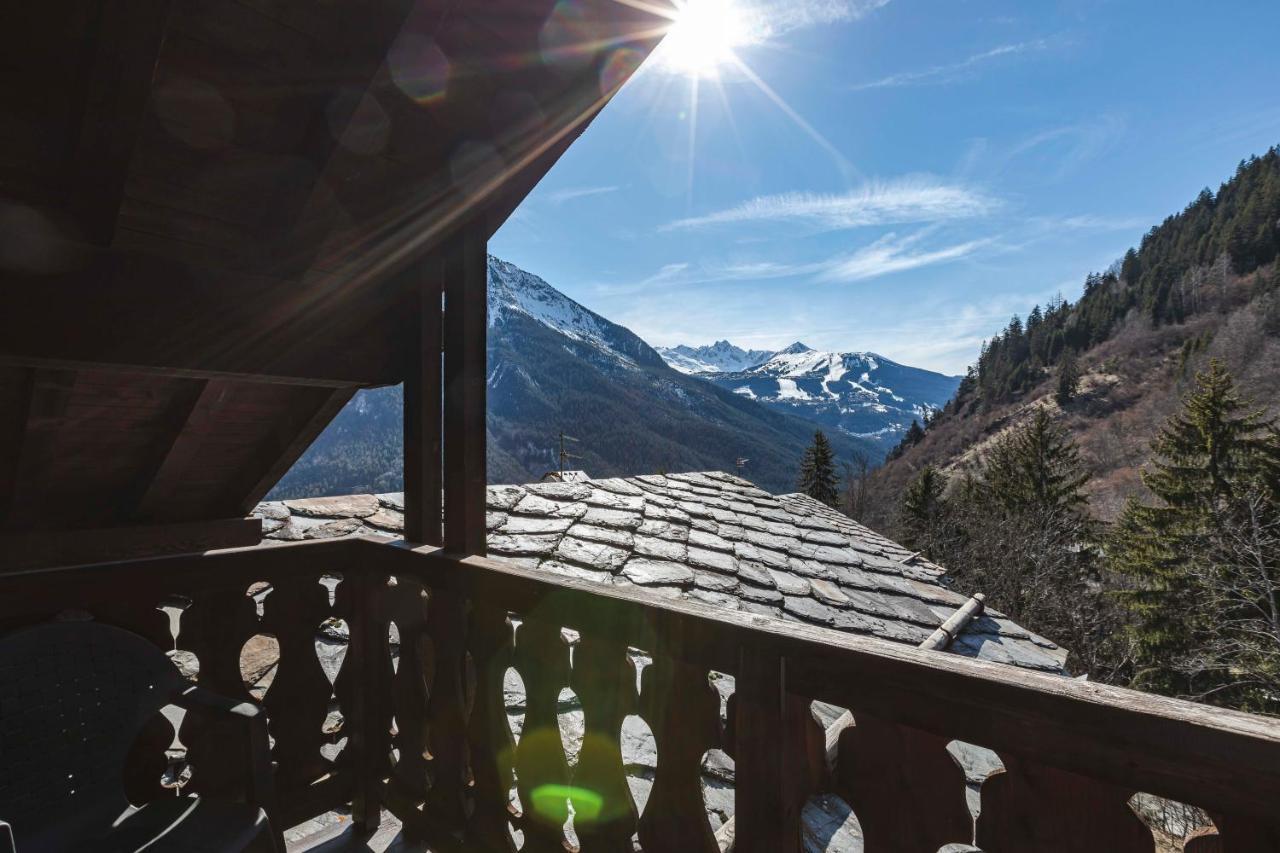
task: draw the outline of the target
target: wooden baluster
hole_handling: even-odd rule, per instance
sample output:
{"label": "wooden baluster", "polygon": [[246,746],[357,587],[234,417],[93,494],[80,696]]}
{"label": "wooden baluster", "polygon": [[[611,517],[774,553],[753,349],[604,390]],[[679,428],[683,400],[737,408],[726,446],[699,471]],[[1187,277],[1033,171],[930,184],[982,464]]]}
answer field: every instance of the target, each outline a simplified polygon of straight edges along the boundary
{"label": "wooden baluster", "polygon": [[[800,848],[800,814],[784,754],[787,746],[781,734],[786,731],[788,697],[786,692],[784,660],[777,653],[759,649],[743,648],[740,654],[739,667],[735,682],[734,721],[735,741],[735,849],[740,853],[796,853]],[[659,750],[659,769],[663,762],[661,744]]]}
{"label": "wooden baluster", "polygon": [[466,827],[467,793],[470,775],[467,752],[465,665],[466,649],[466,621],[465,600],[453,593],[434,588],[430,593],[426,628],[434,649],[434,677],[430,683],[426,716],[428,735],[427,745],[430,758],[428,767],[431,783],[426,796],[424,814],[426,822],[437,832],[459,833]]}
{"label": "wooden baluster", "polygon": [[[173,795],[161,784],[169,765],[167,751],[174,739],[174,726],[162,715],[158,714],[144,724],[130,751],[123,776],[125,792],[131,803],[140,805],[160,797]],[[126,629],[145,637],[167,652],[174,648],[174,638],[170,630],[168,615],[159,609],[161,602],[140,589],[126,600],[112,602],[110,610],[96,615],[100,620]]]}
{"label": "wooden baluster", "polygon": [[571,685],[581,701],[584,715],[584,739],[573,778],[574,827],[583,853],[633,853],[632,838],[636,831],[637,812],[627,781],[621,748],[621,729],[624,718],[634,711],[638,698],[635,691],[635,671],[624,644],[603,636],[583,635],[574,651]]}
{"label": "wooden baluster", "polygon": [[498,853],[515,853],[516,848],[510,835],[508,824],[512,816],[509,801],[513,778],[512,768],[515,757],[515,744],[506,712],[504,681],[506,672],[512,662],[513,641],[512,628],[505,609],[486,602],[476,601],[471,612],[469,648],[475,675],[475,689],[467,733],[472,767],[474,808],[469,825],[469,836],[481,849]]}
{"label": "wooden baluster", "polygon": [[334,689],[345,717],[343,731],[350,738],[342,756],[351,758],[343,765],[353,773],[353,819],[367,832],[374,830],[379,822],[383,783],[389,771],[392,672],[387,623],[384,613],[388,579],[379,573],[363,570],[347,572],[339,589],[338,610],[347,616],[350,640],[347,656]]}
{"label": "wooden baluster", "polygon": [[857,712],[856,723],[840,735],[837,768],[837,790],[857,815],[867,849],[895,853],[932,853],[948,843],[970,843],[975,828],[965,800],[966,776],[947,751],[948,739]]}
{"label": "wooden baluster", "polygon": [[388,808],[407,823],[418,818],[420,805],[425,801],[427,786],[426,763],[427,741],[426,714],[428,690],[434,658],[426,632],[427,597],[424,588],[414,581],[399,577],[397,584],[387,587],[385,601],[385,619],[396,624],[399,635],[398,663],[391,681],[390,697],[397,731],[394,741],[398,754],[385,794]]}
{"label": "wooden baluster", "polygon": [[646,851],[684,850],[696,853],[717,853],[718,847],[708,819],[703,797],[701,769],[704,753],[723,744],[719,694],[709,681],[707,670],[655,653],[652,663],[642,672],[641,713],[653,732],[657,748],[657,763],[653,785],[639,824],[639,838]]}
{"label": "wooden baluster", "polygon": [[[198,684],[223,696],[246,700],[253,699],[242,679],[240,661],[245,642],[261,631],[255,601],[248,595],[246,587],[222,587],[195,594],[191,606],[182,613],[178,646],[194,653],[199,661]],[[179,737],[187,749],[187,759],[192,769],[192,779],[186,790],[208,796],[235,796],[244,790],[249,771],[241,726],[198,713],[186,713]]]}
{"label": "wooden baluster", "polygon": [[329,612],[328,590],[319,583],[318,574],[286,578],[273,582],[273,590],[265,601],[263,627],[278,638],[280,659],[274,681],[262,702],[267,708],[271,733],[275,740],[274,756],[277,762],[276,782],[281,794],[306,787],[328,772],[328,767],[319,750],[326,740],[323,731],[332,689],[316,653],[315,635]]}
{"label": "wooden baluster", "polygon": [[1001,756],[1007,770],[991,777],[983,784],[981,794],[982,807],[977,826],[977,845],[987,853],[1020,853],[1031,850],[1051,850],[1057,853],[1153,853],[1155,840],[1150,830],[1128,805],[1132,791],[1012,756]]}
{"label": "wooden baluster", "polygon": [[1188,837],[1185,847],[1185,853],[1272,853],[1280,849],[1280,823],[1268,823],[1250,818],[1216,815],[1211,815],[1217,831],[1211,828],[1195,833]]}
{"label": "wooden baluster", "polygon": [[563,792],[570,779],[557,715],[559,694],[569,681],[569,649],[562,639],[559,626],[541,620],[525,620],[516,633],[516,667],[525,685],[526,709],[523,729],[516,750],[517,789],[522,809],[521,827],[525,836],[522,853],[564,853],[564,825],[568,817],[567,800]]}

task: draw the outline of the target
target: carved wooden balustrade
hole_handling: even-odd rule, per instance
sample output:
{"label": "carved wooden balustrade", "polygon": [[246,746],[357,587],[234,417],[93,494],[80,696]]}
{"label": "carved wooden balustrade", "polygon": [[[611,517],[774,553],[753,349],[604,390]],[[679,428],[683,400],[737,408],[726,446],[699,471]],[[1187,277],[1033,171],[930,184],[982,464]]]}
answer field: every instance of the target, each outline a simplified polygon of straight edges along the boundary
{"label": "carved wooden balustrade", "polygon": [[[1187,843],[1192,852],[1280,850],[1280,722],[759,617],[521,570],[480,558],[455,558],[430,548],[353,539],[37,572],[0,578],[0,629],[79,609],[199,658],[199,681],[227,694],[250,696],[241,672],[241,652],[250,638],[270,634],[279,642],[279,668],[266,691],[283,826],[350,802],[357,819],[370,824],[384,805],[435,850],[552,851],[718,851],[704,801],[702,767],[707,750],[722,749],[735,759],[736,850],[797,851],[805,797],[825,786],[850,803],[870,851],[924,851],[975,842],[985,851],[1155,851],[1153,835],[1128,806],[1137,791],[1204,807],[1219,828]],[[183,790],[226,792],[240,777],[220,732],[183,722],[179,731],[189,775]],[[173,732],[160,725],[136,747],[129,788],[136,801],[161,795]],[[946,750],[954,738],[998,752],[1006,770],[983,783],[976,827],[965,804],[965,778]],[[632,714],[644,720],[656,744],[657,762],[641,809],[629,783],[622,722]],[[815,698],[852,709],[856,724],[842,733],[836,773],[824,772],[821,735],[807,708]],[[584,719],[581,744],[567,751],[559,722],[565,689],[575,693]],[[523,724],[513,733],[509,669],[523,685]],[[349,642],[335,651],[320,627],[346,623]],[[724,707],[710,674],[733,675],[735,690]]]}

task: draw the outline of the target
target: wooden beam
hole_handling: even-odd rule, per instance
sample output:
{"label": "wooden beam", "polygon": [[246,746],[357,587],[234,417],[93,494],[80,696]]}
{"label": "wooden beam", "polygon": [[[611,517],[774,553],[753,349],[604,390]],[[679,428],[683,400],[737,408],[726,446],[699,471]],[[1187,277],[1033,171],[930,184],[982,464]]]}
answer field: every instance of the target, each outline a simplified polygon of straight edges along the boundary
{"label": "wooden beam", "polygon": [[112,242],[130,164],[149,98],[169,18],[171,0],[130,0],[126,3],[104,0],[100,4],[95,30],[89,42],[92,55],[85,65],[83,105],[79,117],[79,132],[69,158],[69,207],[88,242],[105,247]]}
{"label": "wooden beam", "polygon": [[154,370],[179,375],[254,377],[337,386],[396,384],[402,380],[403,361],[398,352],[396,301],[401,282],[392,277],[361,288],[346,288],[340,283],[312,280],[304,283],[239,271],[203,267],[139,253],[112,252],[86,256],[76,268],[45,276],[7,271],[0,274],[0,285],[24,296],[14,310],[0,311],[0,361],[10,364],[98,364]]}
{"label": "wooden beam", "polygon": [[255,545],[261,540],[261,520],[256,518],[233,518],[157,526],[112,528],[70,531],[36,531],[0,535],[0,572],[82,564]]}
{"label": "wooden beam", "polygon": [[37,516],[43,510],[36,498],[44,492],[39,478],[46,475],[54,459],[59,431],[62,427],[77,375],[74,371],[43,369],[31,371],[24,424],[17,451],[17,461],[9,490],[8,511],[4,518],[3,526],[14,526],[23,520]]}
{"label": "wooden beam", "polygon": [[447,257],[445,275],[444,362],[444,542],[446,550],[458,554],[484,554],[486,547],[485,509],[486,471],[486,402],[487,260],[486,242],[476,231],[465,232]]}
{"label": "wooden beam", "polygon": [[404,430],[403,463],[405,502],[404,536],[409,541],[433,545],[442,545],[442,493],[443,485],[442,452],[442,266],[437,260],[426,260],[419,265],[421,279],[417,291],[406,297],[406,309],[412,329],[407,337],[411,342],[404,386]]}
{"label": "wooden beam", "polygon": [[230,391],[229,384],[221,380],[206,380],[199,383],[182,399],[178,400],[167,424],[166,435],[159,440],[161,451],[149,475],[139,474],[138,478],[144,487],[129,516],[141,520],[164,518],[164,508],[180,485],[188,467],[201,451],[203,435],[200,428],[216,417]]}
{"label": "wooden beam", "polygon": [[294,416],[282,419],[255,454],[253,464],[246,470],[253,483],[232,497],[238,500],[239,510],[248,514],[283,476],[352,398],[356,389],[352,388],[316,389],[316,403],[314,408],[291,411]]}

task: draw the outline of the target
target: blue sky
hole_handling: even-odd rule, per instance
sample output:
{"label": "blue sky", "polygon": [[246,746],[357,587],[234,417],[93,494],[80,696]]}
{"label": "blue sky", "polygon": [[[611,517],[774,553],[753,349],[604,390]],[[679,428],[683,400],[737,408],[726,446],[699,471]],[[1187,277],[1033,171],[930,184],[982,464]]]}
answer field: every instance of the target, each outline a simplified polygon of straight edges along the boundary
{"label": "blue sky", "polygon": [[648,60],[492,240],[490,249],[655,345],[704,344],[723,337],[749,348],[780,347],[798,339],[821,349],[870,350],[906,363],[957,374],[974,360],[981,342],[1010,318],[1058,294],[1074,300],[1088,271],[1104,269],[1149,227],[1230,175],[1240,159],[1280,142],[1280,4],[1271,0],[1129,2],[1098,0],[740,0],[701,0],[705,5],[683,42]]}

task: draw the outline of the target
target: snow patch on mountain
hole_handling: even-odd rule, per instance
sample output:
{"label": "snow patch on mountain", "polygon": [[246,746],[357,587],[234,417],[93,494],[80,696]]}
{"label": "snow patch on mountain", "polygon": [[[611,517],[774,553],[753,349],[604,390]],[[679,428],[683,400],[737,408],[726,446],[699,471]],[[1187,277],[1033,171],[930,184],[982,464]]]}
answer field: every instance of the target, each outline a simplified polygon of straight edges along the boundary
{"label": "snow patch on mountain", "polygon": [[858,437],[872,439],[889,449],[914,420],[922,420],[927,413],[943,406],[955,392],[959,379],[896,363],[875,353],[818,351],[798,341],[750,367],[741,370],[701,371],[702,376],[737,394]]}
{"label": "snow patch on mountain", "polygon": [[731,372],[746,370],[764,362],[774,355],[773,351],[763,350],[745,350],[732,344],[726,340],[720,340],[710,345],[695,347],[684,345],[673,347],[656,347],[657,351],[671,367],[686,374]]}

